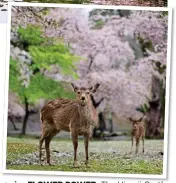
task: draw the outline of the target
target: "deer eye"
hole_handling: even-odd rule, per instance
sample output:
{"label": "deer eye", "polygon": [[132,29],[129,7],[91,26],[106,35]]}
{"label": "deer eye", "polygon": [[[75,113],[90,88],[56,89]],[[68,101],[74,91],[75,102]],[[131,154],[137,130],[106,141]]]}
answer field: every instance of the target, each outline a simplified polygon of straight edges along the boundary
{"label": "deer eye", "polygon": [[87,92],[88,96],[90,93],[88,90]]}
{"label": "deer eye", "polygon": [[80,94],[80,91],[76,92],[79,94]]}

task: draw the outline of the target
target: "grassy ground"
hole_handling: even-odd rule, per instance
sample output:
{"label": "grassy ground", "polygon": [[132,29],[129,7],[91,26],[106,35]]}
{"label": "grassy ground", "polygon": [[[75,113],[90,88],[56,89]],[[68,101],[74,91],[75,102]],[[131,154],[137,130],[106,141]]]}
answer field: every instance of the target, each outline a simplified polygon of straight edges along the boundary
{"label": "grassy ground", "polygon": [[[146,174],[162,174],[163,168],[163,156],[159,153],[163,151],[163,140],[145,140],[146,149],[144,154],[140,151],[138,155],[131,153],[131,141],[91,141],[89,148],[89,155],[90,163],[88,169],[84,164],[84,144],[82,140],[79,141],[78,154],[79,165],[80,164],[79,168],[72,168],[73,160],[73,149],[71,139],[65,140],[58,139],[54,139],[51,143],[51,160],[54,166],[50,166],[46,165],[42,166],[38,164],[38,139],[30,138],[24,138],[8,137],[7,144],[7,169],[24,170],[32,170],[63,171],[86,172],[94,172],[113,173]],[[45,163],[45,153],[43,150],[43,160]]]}

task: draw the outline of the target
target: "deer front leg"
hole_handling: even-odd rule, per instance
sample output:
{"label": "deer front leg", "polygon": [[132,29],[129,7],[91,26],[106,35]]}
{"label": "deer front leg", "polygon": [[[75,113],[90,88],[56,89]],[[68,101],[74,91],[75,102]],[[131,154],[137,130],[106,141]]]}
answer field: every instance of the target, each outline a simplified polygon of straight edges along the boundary
{"label": "deer front leg", "polygon": [[142,137],[143,145],[143,154],[144,152],[144,136]]}
{"label": "deer front leg", "polygon": [[89,139],[89,135],[87,134],[84,135],[84,139],[85,151],[86,159],[85,163],[88,168],[88,151]]}
{"label": "deer front leg", "polygon": [[59,131],[55,130],[45,139],[45,146],[46,152],[47,164],[51,166],[52,165],[50,161],[50,143],[52,139],[56,134],[60,132],[61,131],[57,130]]}
{"label": "deer front leg", "polygon": [[78,140],[78,134],[75,132],[71,132],[72,139],[74,150],[74,164],[73,165],[76,169],[78,166],[77,158],[77,154]]}
{"label": "deer front leg", "polygon": [[135,153],[137,154],[138,153],[139,143],[139,138],[136,138],[136,149]]}
{"label": "deer front leg", "polygon": [[50,146],[51,137],[50,136],[46,138],[45,141],[46,157],[47,161],[48,166],[49,165],[51,165],[50,160],[50,150],[49,146]]}
{"label": "deer front leg", "polygon": [[131,136],[131,153],[133,150],[133,142],[134,138],[135,137]]}

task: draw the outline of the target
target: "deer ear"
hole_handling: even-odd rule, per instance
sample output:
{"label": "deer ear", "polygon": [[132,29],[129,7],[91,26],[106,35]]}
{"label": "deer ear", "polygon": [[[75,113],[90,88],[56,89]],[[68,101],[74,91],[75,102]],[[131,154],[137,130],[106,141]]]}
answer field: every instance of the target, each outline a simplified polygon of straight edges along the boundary
{"label": "deer ear", "polygon": [[142,117],[137,121],[140,122],[142,121]]}
{"label": "deer ear", "polygon": [[131,117],[127,119],[131,120],[129,121],[132,122],[132,118]]}
{"label": "deer ear", "polygon": [[93,93],[95,93],[99,87],[101,85],[99,84],[95,84],[95,85],[89,88],[89,90]]}
{"label": "deer ear", "polygon": [[75,93],[79,88],[73,83],[71,83],[71,84],[73,88]]}

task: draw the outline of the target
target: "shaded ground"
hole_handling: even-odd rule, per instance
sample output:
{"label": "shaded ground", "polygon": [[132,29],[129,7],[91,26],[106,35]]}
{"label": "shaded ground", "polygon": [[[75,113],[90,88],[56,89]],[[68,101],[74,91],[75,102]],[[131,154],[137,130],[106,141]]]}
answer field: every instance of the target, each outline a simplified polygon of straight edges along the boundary
{"label": "shaded ground", "polygon": [[[162,174],[163,168],[163,157],[161,153],[163,150],[163,140],[146,140],[146,151],[144,154],[140,151],[138,155],[131,153],[131,141],[91,141],[89,148],[90,162],[90,166],[88,169],[84,164],[84,144],[82,140],[79,140],[78,157],[80,167],[76,169],[72,167],[73,161],[73,149],[71,139],[65,140],[56,139],[51,142],[51,157],[52,163],[56,166],[47,166],[49,165],[40,166],[38,163],[38,139],[16,138],[8,137],[7,152],[7,169],[28,170],[41,170],[68,171],[91,172],[117,173],[143,174]],[[45,158],[45,154],[43,150],[43,156]],[[45,159],[43,158],[43,162]]]}

